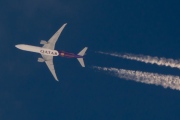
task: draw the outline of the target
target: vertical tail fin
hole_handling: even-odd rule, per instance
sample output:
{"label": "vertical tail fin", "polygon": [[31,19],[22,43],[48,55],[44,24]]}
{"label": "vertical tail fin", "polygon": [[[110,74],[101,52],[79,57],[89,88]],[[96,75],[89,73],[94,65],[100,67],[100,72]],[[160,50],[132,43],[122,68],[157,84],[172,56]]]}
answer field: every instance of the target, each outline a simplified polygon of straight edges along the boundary
{"label": "vertical tail fin", "polygon": [[[88,48],[89,47],[86,47],[78,53],[78,55],[83,56],[84,56],[85,53]],[[85,66],[83,58],[77,58],[77,59],[81,65],[82,67],[86,67]]]}

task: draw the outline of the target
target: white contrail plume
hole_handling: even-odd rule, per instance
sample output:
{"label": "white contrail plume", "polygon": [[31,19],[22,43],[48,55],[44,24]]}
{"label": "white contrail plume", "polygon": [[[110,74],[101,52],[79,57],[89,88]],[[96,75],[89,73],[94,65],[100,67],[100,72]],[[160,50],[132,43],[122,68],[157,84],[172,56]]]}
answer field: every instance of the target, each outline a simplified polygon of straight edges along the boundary
{"label": "white contrail plume", "polygon": [[168,66],[174,68],[179,68],[180,70],[180,60],[176,60],[164,58],[153,57],[149,56],[142,55],[126,54],[111,53],[99,52],[98,53],[109,55],[123,58],[127,59],[134,60],[146,63],[155,64],[162,66]]}
{"label": "white contrail plume", "polygon": [[169,88],[177,90],[180,90],[180,77],[178,76],[166,75],[154,73],[145,72],[139,71],[129,70],[113,68],[101,67],[94,66],[93,68],[100,70],[106,71],[112,73],[113,75],[118,77],[121,78],[128,80],[132,80],[138,82],[149,84],[160,85],[164,87],[165,88]]}

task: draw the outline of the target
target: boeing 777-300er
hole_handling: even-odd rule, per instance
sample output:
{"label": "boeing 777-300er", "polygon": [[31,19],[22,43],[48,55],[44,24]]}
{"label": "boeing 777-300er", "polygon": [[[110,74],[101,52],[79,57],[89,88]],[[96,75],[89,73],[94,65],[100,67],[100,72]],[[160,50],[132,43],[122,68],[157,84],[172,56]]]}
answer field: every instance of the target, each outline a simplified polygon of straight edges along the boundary
{"label": "boeing 777-300er", "polygon": [[62,31],[66,25],[65,23],[48,41],[48,42],[43,40],[39,41],[41,42],[39,43],[44,45],[41,47],[29,45],[21,44],[15,45],[15,47],[22,50],[27,51],[38,53],[40,53],[42,56],[42,58],[38,58],[38,62],[45,62],[55,79],[56,80],[58,81],[54,67],[53,60],[53,56],[58,56],[70,58],[77,58],[77,59],[80,63],[82,67],[85,67],[83,59],[83,57],[87,49],[87,47],[86,47],[76,55],[77,54],[71,53],[69,53],[67,52],[54,50],[56,42]]}

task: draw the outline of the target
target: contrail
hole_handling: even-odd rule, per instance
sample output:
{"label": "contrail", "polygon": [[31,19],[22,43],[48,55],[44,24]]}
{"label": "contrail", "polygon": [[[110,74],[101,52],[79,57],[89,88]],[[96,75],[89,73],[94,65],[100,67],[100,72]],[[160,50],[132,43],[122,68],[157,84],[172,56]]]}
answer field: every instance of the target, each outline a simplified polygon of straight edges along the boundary
{"label": "contrail", "polygon": [[149,84],[160,85],[164,87],[165,88],[169,88],[177,90],[180,90],[180,77],[178,76],[166,75],[154,73],[145,72],[139,71],[129,70],[113,68],[103,67],[94,66],[93,68],[100,70],[106,71],[112,73],[113,76],[114,74],[114,76],[128,80],[132,80],[138,82]]}
{"label": "contrail", "polygon": [[164,58],[162,56],[162,58],[147,56],[143,55],[127,54],[110,53],[101,52],[97,52],[99,53],[109,55],[123,58],[127,59],[134,60],[146,63],[155,64],[159,65],[160,66],[168,66],[174,68],[179,68],[180,70],[180,60],[176,60]]}

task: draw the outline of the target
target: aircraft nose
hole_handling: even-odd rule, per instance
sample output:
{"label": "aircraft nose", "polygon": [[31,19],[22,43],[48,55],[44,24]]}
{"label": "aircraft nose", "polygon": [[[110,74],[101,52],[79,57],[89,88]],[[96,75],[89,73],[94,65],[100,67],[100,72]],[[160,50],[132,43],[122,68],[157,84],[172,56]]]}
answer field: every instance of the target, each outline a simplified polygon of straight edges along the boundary
{"label": "aircraft nose", "polygon": [[20,48],[20,45],[15,45],[16,48]]}
{"label": "aircraft nose", "polygon": [[22,45],[15,45],[16,48],[21,49],[22,49]]}

